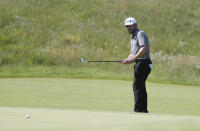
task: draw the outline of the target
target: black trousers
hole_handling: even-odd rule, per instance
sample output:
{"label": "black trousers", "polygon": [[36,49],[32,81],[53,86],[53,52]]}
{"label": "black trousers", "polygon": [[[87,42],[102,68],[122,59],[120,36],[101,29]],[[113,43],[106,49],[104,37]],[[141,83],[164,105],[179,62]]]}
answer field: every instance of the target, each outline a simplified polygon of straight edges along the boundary
{"label": "black trousers", "polygon": [[134,110],[135,112],[139,112],[148,113],[147,106],[147,96],[146,87],[145,83],[147,78],[151,71],[151,69],[149,65],[149,64],[153,64],[152,63],[150,59],[139,59],[141,60],[137,60],[135,65],[134,68],[134,80],[133,84],[134,100],[135,101]]}

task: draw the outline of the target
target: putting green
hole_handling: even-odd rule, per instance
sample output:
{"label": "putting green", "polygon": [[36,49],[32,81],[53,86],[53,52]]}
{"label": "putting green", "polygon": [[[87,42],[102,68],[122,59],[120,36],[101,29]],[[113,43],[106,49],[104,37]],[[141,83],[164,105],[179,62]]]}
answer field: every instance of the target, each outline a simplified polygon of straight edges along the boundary
{"label": "putting green", "polygon": [[[5,131],[53,131],[57,130],[62,131],[68,130],[73,131],[81,130],[86,131],[100,131],[104,130],[113,131],[130,131],[134,130],[143,131],[153,131],[157,130],[168,131],[199,131],[200,129],[199,122],[200,124],[200,103],[199,105],[200,97],[199,93],[200,89],[199,87],[176,85],[151,83],[147,83],[147,87],[149,102],[149,114],[137,114],[132,112],[133,106],[132,81],[108,80],[98,80],[76,79],[36,78],[18,78],[13,79],[9,78],[10,79],[0,79],[0,130]],[[31,119],[26,119],[24,115],[29,114],[31,115]]]}
{"label": "putting green", "polygon": [[[200,124],[200,116],[176,115],[147,114],[137,114],[130,112],[115,112],[111,111],[107,112],[103,111],[71,110],[48,109],[42,108],[20,108],[0,107],[0,129],[3,131],[63,131],[134,131],[132,130],[141,131],[199,131],[200,129],[199,122]],[[30,114],[31,118],[26,120],[26,113]]]}

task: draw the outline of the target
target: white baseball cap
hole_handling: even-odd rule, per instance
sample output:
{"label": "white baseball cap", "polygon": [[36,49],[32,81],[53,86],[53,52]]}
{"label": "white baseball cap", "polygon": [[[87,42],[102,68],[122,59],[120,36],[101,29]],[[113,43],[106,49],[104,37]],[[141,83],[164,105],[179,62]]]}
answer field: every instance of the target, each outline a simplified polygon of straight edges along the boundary
{"label": "white baseball cap", "polygon": [[128,17],[130,18],[126,18],[124,25],[126,26],[127,25],[131,25],[136,24],[136,19],[132,17]]}

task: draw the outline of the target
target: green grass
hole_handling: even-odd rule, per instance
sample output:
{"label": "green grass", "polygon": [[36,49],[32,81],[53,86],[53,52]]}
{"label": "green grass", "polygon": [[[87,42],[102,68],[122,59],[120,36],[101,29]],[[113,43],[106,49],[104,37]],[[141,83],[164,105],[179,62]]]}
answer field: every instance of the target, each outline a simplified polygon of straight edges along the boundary
{"label": "green grass", "polygon": [[[157,130],[168,131],[174,130],[179,131],[199,131],[199,126],[200,118],[199,116],[177,115],[172,115],[150,114],[147,115],[143,114],[137,114],[129,112],[111,112],[113,111],[107,112],[103,111],[69,110],[48,109],[42,108],[16,108],[0,107],[0,122],[1,130],[8,131],[36,131],[34,130],[41,131],[57,131],[55,130],[64,131],[68,130],[75,131],[79,130],[84,131],[100,131],[104,130],[115,131],[130,131],[134,130],[143,131],[153,131]],[[25,118],[26,113],[29,113],[31,117],[29,120]]]}
{"label": "green grass", "polygon": [[[131,81],[110,80],[97,80],[79,79],[35,78],[4,78],[6,79],[0,79],[0,124],[1,130],[10,131],[27,131],[25,130],[34,131],[53,131],[58,130],[62,131],[69,130],[76,130],[91,131],[95,130],[99,131],[103,130],[116,131],[122,130],[127,131],[137,130],[144,131],[153,131],[158,130],[169,131],[173,130],[180,131],[199,131],[200,114],[199,111],[200,107],[199,103],[200,99],[199,93],[200,89],[196,86],[186,86],[166,84],[160,84],[148,82],[147,87],[149,104],[148,105],[150,113],[148,114],[138,114],[133,112],[133,96],[131,87],[132,83]],[[29,119],[24,118],[28,114],[32,117]]]}
{"label": "green grass", "polygon": [[[118,63],[117,64],[118,67],[116,67],[111,64],[109,64],[112,69],[106,68],[104,68],[104,64],[100,63],[101,64],[96,64],[96,67],[88,67],[88,64],[84,64],[78,63],[80,64],[76,67],[58,66],[22,66],[18,65],[8,66],[1,66],[0,69],[0,78],[19,78],[17,77],[26,78],[74,78],[95,79],[102,79],[123,80],[133,80],[133,65],[125,65]],[[162,63],[153,63],[155,64],[148,79],[149,81],[154,82],[162,83],[186,85],[194,85],[198,86],[200,85],[200,81],[199,80],[200,74],[198,70],[193,66],[194,67],[186,66],[179,66],[183,68],[181,69],[178,67],[172,67],[169,65],[163,65],[162,67]],[[185,69],[184,71],[182,70]]]}
{"label": "green grass", "polygon": [[[130,53],[129,41],[130,37],[123,25],[124,19],[129,16],[133,16],[137,19],[139,28],[145,31],[149,37],[151,48],[151,55],[156,67],[151,78],[154,81],[170,81],[178,83],[189,84],[194,83],[199,85],[200,70],[199,66],[200,62],[200,55],[199,51],[200,47],[199,26],[200,13],[199,0],[150,0],[146,1],[132,0],[100,0],[55,0],[0,0],[0,53],[0,68],[5,68],[2,66],[8,66],[7,69],[14,72],[4,72],[0,77],[16,77],[18,74],[11,68],[14,66],[30,67],[34,66],[40,69],[40,66],[58,66],[57,70],[61,65],[73,69],[72,67],[80,68],[80,57],[95,60],[120,60],[126,57]],[[122,72],[131,68],[115,64],[88,64],[87,68],[102,68],[99,70],[104,70],[110,72],[117,70]],[[41,73],[29,73],[29,76],[36,77],[40,77]],[[50,72],[54,72],[53,68],[49,67]],[[71,73],[77,72],[74,69]],[[57,71],[62,73],[62,70]],[[102,77],[107,77],[107,74]]]}
{"label": "green grass", "polygon": [[[43,107],[69,109],[83,109],[100,110],[123,111],[132,111],[133,107],[132,81],[108,80],[98,80],[76,79],[61,79],[51,78],[47,79],[43,78],[29,78],[25,79],[21,78],[17,78],[13,79],[0,79],[0,106],[25,107]],[[200,98],[198,94],[200,88],[189,86],[163,84],[147,83],[147,88],[149,95],[149,110],[153,113],[170,114],[193,115],[200,115],[199,110],[200,106],[198,105]]]}
{"label": "green grass", "polygon": [[4,66],[0,67],[0,77],[3,78],[14,77],[12,78],[24,77],[24,78],[28,77],[29,78],[34,77],[38,78],[36,77],[47,78],[45,77],[54,78],[79,78],[98,79],[115,79],[128,80],[132,80],[133,72],[134,71],[128,71],[128,70],[123,73],[119,71],[110,71],[105,69],[97,68],[89,68],[85,65],[83,65],[83,66],[71,68],[72,67],[58,66]]}

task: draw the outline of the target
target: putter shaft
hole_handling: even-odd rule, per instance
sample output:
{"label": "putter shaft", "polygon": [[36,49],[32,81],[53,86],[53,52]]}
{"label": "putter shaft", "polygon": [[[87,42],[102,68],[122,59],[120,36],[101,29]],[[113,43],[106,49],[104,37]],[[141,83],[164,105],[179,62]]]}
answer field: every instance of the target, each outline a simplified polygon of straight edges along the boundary
{"label": "putter shaft", "polygon": [[93,60],[85,60],[82,58],[80,58],[80,59],[82,63],[93,62],[123,62],[121,61],[106,61],[102,60],[104,61],[100,60],[95,61]]}
{"label": "putter shaft", "polygon": [[121,61],[86,61],[89,62],[123,62]]}

